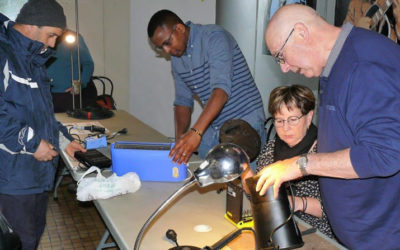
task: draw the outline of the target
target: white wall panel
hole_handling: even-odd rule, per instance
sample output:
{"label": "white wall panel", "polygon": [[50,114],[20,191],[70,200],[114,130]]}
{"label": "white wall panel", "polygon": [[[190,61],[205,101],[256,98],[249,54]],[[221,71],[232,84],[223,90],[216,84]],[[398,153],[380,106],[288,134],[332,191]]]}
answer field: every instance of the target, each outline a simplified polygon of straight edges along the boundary
{"label": "white wall panel", "polygon": [[[104,47],[103,38],[104,34],[103,17],[103,1],[95,0],[79,0],[78,3],[79,25],[79,33],[83,36],[93,58],[95,66],[94,74],[99,75],[104,75]],[[75,13],[75,0],[57,0],[63,7],[65,14],[67,18],[67,27],[72,30],[76,30]]]}
{"label": "white wall panel", "polygon": [[[269,94],[275,87],[283,85],[298,84],[306,85],[313,90],[315,95],[317,95],[318,83],[318,78],[308,79],[301,75],[292,73],[283,74],[280,69],[279,65],[275,62],[272,56],[265,54],[266,50],[264,36],[265,29],[268,19],[268,8],[270,4],[270,0],[249,0],[245,1],[237,0],[218,0],[216,7],[217,16],[216,19],[218,24],[230,31],[237,41],[245,56],[263,100],[266,115],[269,116],[267,109]],[[320,7],[325,10],[331,8],[327,4]]]}
{"label": "white wall panel", "polygon": [[114,82],[114,97],[118,109],[129,111],[130,89],[130,48],[131,44],[130,25],[131,25],[130,0],[104,0],[104,75],[108,76]]}
{"label": "white wall panel", "polygon": [[[150,47],[147,34],[147,24],[152,15],[157,11],[163,9],[168,9],[174,12],[185,22],[190,19],[192,22],[206,24],[215,23],[215,0],[170,0],[166,1],[162,0],[131,0],[131,52],[130,56],[131,60],[130,73],[130,107],[129,111],[134,115],[149,125],[167,136],[174,137],[174,120],[173,113],[174,85],[171,70],[170,61],[162,57],[158,57],[154,50]],[[192,121],[196,119],[201,111],[200,105],[195,105]]]}

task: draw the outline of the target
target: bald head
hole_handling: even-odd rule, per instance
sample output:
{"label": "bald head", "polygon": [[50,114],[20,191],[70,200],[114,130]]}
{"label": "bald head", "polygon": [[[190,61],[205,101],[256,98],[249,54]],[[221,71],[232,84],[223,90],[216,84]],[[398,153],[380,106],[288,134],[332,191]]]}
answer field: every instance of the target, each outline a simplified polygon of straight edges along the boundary
{"label": "bald head", "polygon": [[[320,72],[325,65],[326,61],[340,31],[340,29],[331,25],[318,15],[315,10],[307,6],[298,4],[291,4],[284,6],[278,10],[270,20],[267,26],[265,34],[265,39],[268,47],[272,55],[277,55],[283,58],[281,66],[282,71],[286,72],[290,70],[304,74],[307,77],[319,76]],[[306,72],[305,68],[310,69]]]}
{"label": "bald head", "polygon": [[267,45],[271,44],[272,45],[276,42],[284,43],[283,41],[287,35],[296,23],[302,23],[308,26],[314,26],[325,22],[315,11],[315,10],[307,6],[298,4],[289,4],[291,5],[286,5],[279,9],[271,19],[268,24],[265,35],[266,37]]}

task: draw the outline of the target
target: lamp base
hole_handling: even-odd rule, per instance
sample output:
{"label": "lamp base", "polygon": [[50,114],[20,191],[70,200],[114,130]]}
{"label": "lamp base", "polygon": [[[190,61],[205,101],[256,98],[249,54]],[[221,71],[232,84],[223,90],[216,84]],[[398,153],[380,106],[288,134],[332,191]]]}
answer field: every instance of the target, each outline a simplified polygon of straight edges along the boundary
{"label": "lamp base", "polygon": [[179,247],[175,247],[168,249],[171,250],[200,250],[202,249],[197,247],[191,246],[177,246]]}
{"label": "lamp base", "polygon": [[111,117],[114,115],[113,111],[100,107],[91,107],[89,106],[82,109],[78,109],[70,110],[66,111],[67,115],[74,118],[80,119],[91,120],[95,120],[106,119]]}

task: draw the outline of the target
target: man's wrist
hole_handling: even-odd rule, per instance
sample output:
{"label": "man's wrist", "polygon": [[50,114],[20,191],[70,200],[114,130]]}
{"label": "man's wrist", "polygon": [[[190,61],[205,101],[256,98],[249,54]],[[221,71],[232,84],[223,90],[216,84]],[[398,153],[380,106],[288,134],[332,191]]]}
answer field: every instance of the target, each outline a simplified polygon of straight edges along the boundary
{"label": "man's wrist", "polygon": [[191,127],[190,130],[193,131],[193,132],[201,137],[203,136],[202,132],[197,129],[193,127]]}
{"label": "man's wrist", "polygon": [[308,160],[307,153],[306,153],[304,154],[303,154],[298,158],[296,162],[300,171],[302,175],[302,176],[306,176],[310,174],[307,172],[307,168]]}

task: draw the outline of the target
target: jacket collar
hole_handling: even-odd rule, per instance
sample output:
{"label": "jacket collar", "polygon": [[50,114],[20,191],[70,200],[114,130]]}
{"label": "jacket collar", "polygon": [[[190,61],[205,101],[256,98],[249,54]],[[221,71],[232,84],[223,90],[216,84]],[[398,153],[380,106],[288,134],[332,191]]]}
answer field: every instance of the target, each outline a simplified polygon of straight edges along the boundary
{"label": "jacket collar", "polygon": [[42,49],[44,45],[43,43],[38,41],[32,40],[30,38],[26,37],[18,31],[13,28],[15,23],[11,21],[5,21],[9,23],[3,22],[0,31],[0,40],[7,43],[11,47],[21,56],[26,57],[30,61],[36,64],[44,65],[47,60],[51,57],[54,52],[48,47],[46,51],[42,52]]}

